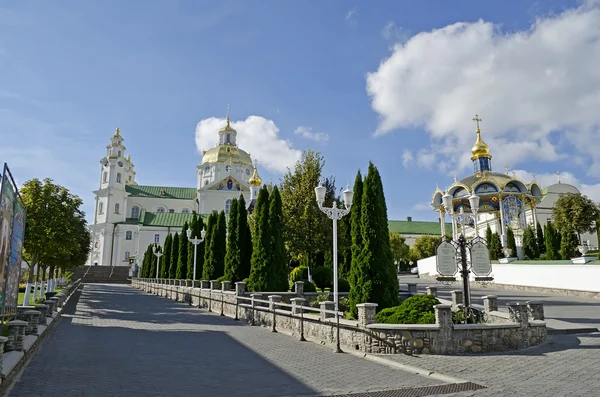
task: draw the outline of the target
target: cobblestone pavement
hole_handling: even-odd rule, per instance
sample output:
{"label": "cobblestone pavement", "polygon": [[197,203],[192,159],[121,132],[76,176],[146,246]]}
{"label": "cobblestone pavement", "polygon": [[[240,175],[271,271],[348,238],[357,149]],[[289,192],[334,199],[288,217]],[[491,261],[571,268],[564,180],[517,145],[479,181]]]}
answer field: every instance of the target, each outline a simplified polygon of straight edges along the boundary
{"label": "cobblestone pavement", "polygon": [[66,310],[57,326],[44,342],[10,393],[12,397],[115,396],[291,396],[328,395],[440,385],[441,381],[392,368],[348,354],[334,354],[330,348],[307,342],[300,342],[289,336],[271,333],[265,328],[255,327],[133,289],[129,286],[87,284],[74,311]]}
{"label": "cobblestone pavement", "polygon": [[548,342],[542,345],[517,352],[466,356],[427,356],[387,355],[383,357],[398,363],[422,368],[433,372],[465,379],[488,387],[487,389],[453,394],[450,396],[501,397],[515,397],[519,396],[536,397],[588,396],[593,397],[600,396],[600,376],[598,372],[600,365],[600,333],[582,335],[553,335]]}

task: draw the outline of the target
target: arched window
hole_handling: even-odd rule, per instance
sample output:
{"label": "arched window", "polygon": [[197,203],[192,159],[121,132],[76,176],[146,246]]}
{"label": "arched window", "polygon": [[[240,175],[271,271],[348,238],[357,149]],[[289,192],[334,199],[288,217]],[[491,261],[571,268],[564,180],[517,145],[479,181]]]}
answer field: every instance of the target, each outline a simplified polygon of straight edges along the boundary
{"label": "arched window", "polygon": [[108,174],[105,170],[103,173],[103,183],[106,183],[108,178]]}
{"label": "arched window", "polygon": [[98,213],[101,214],[103,213],[103,202],[99,202],[98,207]]}
{"label": "arched window", "polygon": [[190,212],[190,210],[186,208],[185,208],[180,212],[187,214],[191,213]]}
{"label": "arched window", "polygon": [[139,219],[140,215],[140,207],[138,206],[133,206],[131,210],[131,218],[135,219]]}
{"label": "arched window", "polygon": [[233,200],[229,199],[225,202],[225,213],[228,214],[230,213],[230,210],[232,201]]}
{"label": "arched window", "polygon": [[165,213],[166,211],[164,207],[158,207],[156,211],[158,213]]}
{"label": "arched window", "polygon": [[115,214],[119,214],[120,207],[119,203],[116,203],[114,208],[114,212]]}
{"label": "arched window", "polygon": [[117,183],[121,183],[121,173],[117,173],[116,179]]}

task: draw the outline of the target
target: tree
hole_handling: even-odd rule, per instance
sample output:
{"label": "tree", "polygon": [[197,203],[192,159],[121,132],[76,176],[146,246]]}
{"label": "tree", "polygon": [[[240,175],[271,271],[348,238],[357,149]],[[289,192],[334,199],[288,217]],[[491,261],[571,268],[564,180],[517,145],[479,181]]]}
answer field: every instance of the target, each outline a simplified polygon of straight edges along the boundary
{"label": "tree", "polygon": [[169,279],[176,279],[177,274],[179,254],[180,240],[179,234],[180,233],[176,232],[173,238],[171,249],[171,257],[169,271]]}
{"label": "tree", "polygon": [[[204,261],[205,253],[206,241],[204,241],[198,245],[196,249],[197,249],[196,256],[196,279],[202,278]],[[201,216],[199,216],[197,221],[195,235],[200,238],[202,234],[202,230],[206,231],[205,227],[204,222]]]}
{"label": "tree", "polygon": [[228,229],[227,242],[225,261],[225,269],[224,274],[225,278],[233,283],[240,281],[240,272],[241,258],[238,222],[238,200],[233,198],[230,208]]}
{"label": "tree", "polygon": [[171,260],[173,239],[172,235],[169,233],[165,239],[164,246],[164,254],[161,261],[160,270],[160,278],[169,278],[169,272]]}
{"label": "tree", "polygon": [[390,248],[392,252],[393,261],[398,264],[398,268],[403,267],[407,267],[410,260],[410,247],[406,243],[404,238],[399,233],[391,232],[390,235]]}
{"label": "tree", "polygon": [[579,238],[575,233],[573,229],[566,228],[561,231],[561,235],[560,254],[563,260],[568,260],[575,257],[580,256],[577,248],[579,244]]}
{"label": "tree", "polygon": [[187,265],[188,241],[186,233],[189,227],[187,222],[185,222],[179,240],[179,254],[177,264],[176,279],[185,279],[187,275]]}
{"label": "tree", "polygon": [[511,228],[509,226],[507,229],[507,248],[508,248],[512,251],[511,253],[511,257],[516,257],[518,254],[515,237],[513,232]]}
{"label": "tree", "polygon": [[[319,210],[315,197],[314,189],[319,183],[325,162],[323,157],[320,153],[312,151],[304,151],[301,159],[295,165],[293,170],[289,170],[285,175],[280,191],[284,217],[284,241],[291,255],[295,257],[306,257],[309,266],[313,265],[314,257],[317,252],[325,252],[331,249],[332,241],[332,222]],[[324,205],[331,206],[335,195],[334,179],[330,178],[324,181],[326,192]]]}
{"label": "tree", "polygon": [[539,222],[536,222],[536,240],[539,252],[541,254],[546,252],[545,240],[543,232]]}
{"label": "tree", "polygon": [[188,239],[187,246],[187,271],[186,278],[190,280],[194,279],[193,271],[194,269],[194,254],[195,246],[190,240],[194,238],[198,238],[201,236],[197,232],[197,223],[198,221],[196,213],[194,211],[191,224],[189,226],[189,230],[191,230],[191,239]]}
{"label": "tree", "polygon": [[409,255],[411,262],[415,263],[419,260],[437,255],[436,254],[437,247],[440,243],[441,237],[437,236],[427,235],[422,235],[416,239],[414,244],[410,249]]}
{"label": "tree", "polygon": [[213,255],[213,251],[211,247],[211,242],[214,237],[215,231],[217,224],[218,219],[218,215],[215,210],[209,215],[207,223],[206,231],[206,235],[204,243],[205,252],[204,253],[204,260],[202,274],[202,280],[213,280],[214,270]]}
{"label": "tree", "polygon": [[349,215],[344,216],[339,224],[340,228],[338,234],[340,238],[338,242],[339,251],[340,251],[338,272],[340,278],[348,280],[349,276],[352,258],[352,218],[350,213]]}
{"label": "tree", "polygon": [[502,245],[500,237],[498,233],[494,232],[491,236],[489,245],[490,257],[491,260],[497,260],[504,257],[502,250]]}
{"label": "tree", "polygon": [[535,233],[531,227],[532,226],[528,226],[524,231],[523,236],[523,242],[522,247],[523,253],[527,258],[531,260],[539,258],[539,250],[537,244],[537,239]]}
{"label": "tree", "polygon": [[142,264],[142,278],[150,278],[150,269],[152,266],[152,261],[154,256],[153,251],[154,244],[149,244],[145,253],[144,256]]}
{"label": "tree", "polygon": [[250,273],[252,252],[252,237],[248,221],[248,214],[245,200],[243,194],[240,194],[237,207],[238,213],[238,219],[237,221],[240,257],[239,274],[239,280],[243,280],[249,277]]}
{"label": "tree", "polygon": [[492,231],[490,227],[490,224],[488,223],[486,228],[486,232],[485,236],[486,242],[488,246],[489,247],[492,241]]}
{"label": "tree", "polygon": [[250,287],[252,291],[266,291],[268,287],[268,282],[269,262],[271,258],[271,234],[269,228],[269,194],[267,188],[263,186],[260,190],[258,195],[253,214],[254,220],[253,249],[251,261],[250,281]]}
{"label": "tree", "polygon": [[270,258],[269,265],[270,269],[269,273],[268,288],[269,291],[287,291],[288,289],[286,256],[283,238],[283,217],[282,202],[278,187],[274,186],[269,196],[269,230],[271,237]]}
{"label": "tree", "polygon": [[557,260],[561,259],[560,248],[560,233],[554,227],[553,223],[547,223],[545,227],[545,234],[546,260]]}
{"label": "tree", "polygon": [[361,209],[361,234],[363,241],[363,248],[358,259],[360,269],[362,270],[356,279],[356,288],[359,292],[352,297],[358,301],[351,300],[351,306],[355,307],[356,303],[367,302],[377,303],[380,309],[399,305],[399,287],[395,268],[389,243],[389,233],[387,217],[387,210],[383,188],[378,169],[370,162],[368,172],[364,182]]}
{"label": "tree", "polygon": [[553,207],[553,217],[556,229],[561,231],[568,230],[574,230],[578,235],[578,240],[581,241],[581,234],[587,232],[592,233],[596,231],[596,220],[600,214],[598,207],[594,202],[585,195],[572,193],[567,193],[560,196]]}
{"label": "tree", "polygon": [[362,303],[362,292],[361,283],[366,274],[366,270],[363,266],[363,262],[359,262],[359,257],[362,251],[363,245],[361,226],[362,212],[363,180],[360,170],[357,173],[353,189],[354,193],[353,204],[349,214],[351,226],[351,249],[351,260],[348,278],[350,289],[349,297],[351,314],[356,317],[357,313],[356,304]]}
{"label": "tree", "polygon": [[208,248],[210,252],[209,261],[205,260],[203,276],[208,280],[215,280],[224,275],[224,268],[226,244],[226,219],[224,211],[221,211],[221,213],[213,215],[214,219],[213,220],[214,224],[212,227],[212,234],[210,240],[210,244]]}

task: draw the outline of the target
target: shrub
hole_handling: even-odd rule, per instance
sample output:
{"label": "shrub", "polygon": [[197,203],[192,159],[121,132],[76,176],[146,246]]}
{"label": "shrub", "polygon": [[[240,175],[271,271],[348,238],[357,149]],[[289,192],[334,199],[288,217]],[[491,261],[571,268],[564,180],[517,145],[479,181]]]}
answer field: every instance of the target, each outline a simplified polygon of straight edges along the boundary
{"label": "shrub", "polygon": [[290,284],[291,285],[292,285],[297,281],[305,280],[308,279],[308,267],[304,266],[297,266],[291,271],[289,280]]}
{"label": "shrub", "polygon": [[315,269],[312,275],[313,277],[313,281],[318,287],[322,289],[327,288],[332,286],[333,278],[332,270],[328,268],[324,267],[320,267]]}
{"label": "shrub", "polygon": [[345,279],[340,278],[339,280],[338,278],[338,292],[350,292],[350,286],[349,282]]}
{"label": "shrub", "polygon": [[400,306],[384,309],[378,313],[376,317],[377,323],[398,324],[431,324],[435,323],[435,314],[433,306],[440,303],[436,298],[430,295],[416,295],[406,299]]}
{"label": "shrub", "polygon": [[[308,280],[306,279],[302,280],[297,280],[299,281],[303,281],[304,283],[304,292],[317,292],[316,290],[316,286]],[[295,288],[294,286],[294,290],[295,292]]]}
{"label": "shrub", "polygon": [[[218,284],[218,288],[222,289],[222,281],[229,281],[226,276],[222,276],[218,278],[217,277]],[[231,288],[231,283],[230,285],[230,290]]]}

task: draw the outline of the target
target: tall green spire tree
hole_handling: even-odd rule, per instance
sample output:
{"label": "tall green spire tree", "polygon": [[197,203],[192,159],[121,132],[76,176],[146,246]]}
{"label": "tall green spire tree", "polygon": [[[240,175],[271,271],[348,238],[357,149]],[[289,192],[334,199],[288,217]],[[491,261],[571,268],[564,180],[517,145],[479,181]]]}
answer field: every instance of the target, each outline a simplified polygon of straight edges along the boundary
{"label": "tall green spire tree", "polygon": [[213,252],[212,262],[214,269],[213,279],[221,278],[224,274],[224,269],[226,250],[226,237],[227,233],[226,218],[225,212],[222,210],[218,216],[215,228],[214,237],[211,241],[211,249]]}
{"label": "tall green spire tree", "polygon": [[176,232],[173,238],[171,248],[171,257],[169,271],[169,279],[176,279],[177,271],[177,267],[179,256],[180,237],[178,232]]}
{"label": "tall green spire tree", "polygon": [[253,249],[251,261],[250,281],[250,289],[253,291],[266,291],[268,287],[268,282],[269,262],[271,258],[271,234],[269,228],[269,194],[265,185],[260,190],[257,198],[253,214],[254,220]]}
{"label": "tall green spire tree", "polygon": [[204,259],[202,275],[202,280],[212,280],[214,275],[213,256],[213,251],[211,248],[211,242],[214,237],[218,216],[216,212],[212,212],[208,218],[206,229],[206,235],[204,243]]}
{"label": "tall green spire tree", "polygon": [[288,275],[285,257],[285,250],[283,238],[283,231],[284,225],[283,218],[282,201],[278,187],[274,186],[269,197],[269,229],[271,236],[271,246],[270,250],[271,256],[269,263],[270,269],[269,274],[268,291],[287,291],[288,287],[287,275]]}
{"label": "tall green spire tree", "polygon": [[150,269],[152,265],[152,259],[154,256],[153,252],[153,248],[154,244],[149,244],[145,253],[144,256],[142,263],[142,278],[150,278]]}
{"label": "tall green spire tree", "polygon": [[238,214],[238,218],[237,222],[240,258],[239,273],[239,280],[243,280],[249,277],[250,273],[252,252],[252,237],[248,221],[248,213],[244,196],[240,194],[237,207]]}
{"label": "tall green spire tree", "polygon": [[366,275],[367,270],[361,266],[362,264],[358,259],[363,247],[361,228],[362,205],[363,187],[363,180],[359,169],[356,176],[353,189],[354,195],[353,204],[350,211],[351,227],[351,262],[349,274],[350,292],[349,297],[351,314],[356,318],[357,312],[356,304],[364,303],[362,293],[362,286],[363,280]]}
{"label": "tall green spire tree", "polygon": [[491,243],[492,239],[492,231],[490,227],[490,225],[488,222],[485,235],[486,242],[488,246],[489,247]]}
{"label": "tall green spire tree", "polygon": [[197,222],[198,222],[196,213],[194,211],[192,221],[188,229],[191,230],[191,237],[188,241],[187,250],[187,273],[186,278],[193,281],[194,257],[194,253],[195,245],[189,240],[196,238],[200,238],[200,235],[196,233],[197,227]]}
{"label": "tall green spire tree", "polygon": [[511,257],[517,257],[518,253],[514,233],[510,227],[508,227],[506,231],[507,237],[507,248],[508,248],[512,251],[511,253]]}
{"label": "tall green spire tree", "polygon": [[530,225],[524,230],[522,244],[523,253],[527,258],[531,260],[539,258],[539,250],[537,244],[537,239],[535,234]]}
{"label": "tall green spire tree", "polygon": [[187,275],[187,256],[188,248],[187,250],[188,242],[186,233],[189,227],[187,222],[185,222],[183,228],[182,232],[179,239],[179,255],[177,264],[176,279],[185,279]]}
{"label": "tall green spire tree", "polygon": [[240,254],[240,245],[238,223],[238,200],[233,198],[230,208],[228,227],[227,243],[225,261],[225,269],[224,274],[225,278],[233,283],[241,280],[240,278],[239,280],[241,259]]}
{"label": "tall green spire tree", "polygon": [[170,265],[171,257],[172,242],[173,238],[169,233],[165,239],[164,246],[164,254],[161,259],[160,270],[160,278],[168,278]]}
{"label": "tall green spire tree", "polygon": [[545,244],[545,240],[543,232],[539,222],[536,222],[536,240],[539,252],[541,254],[546,252]]}

